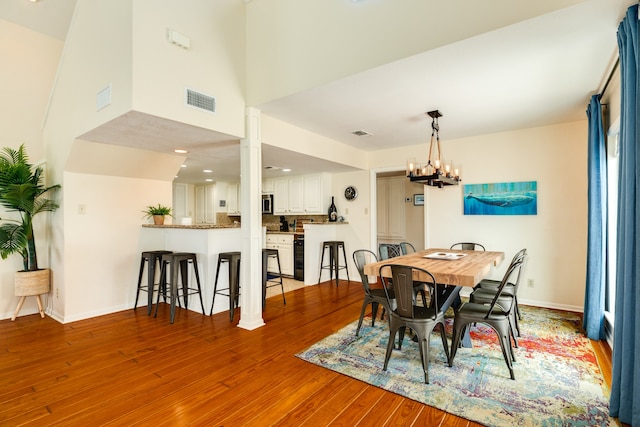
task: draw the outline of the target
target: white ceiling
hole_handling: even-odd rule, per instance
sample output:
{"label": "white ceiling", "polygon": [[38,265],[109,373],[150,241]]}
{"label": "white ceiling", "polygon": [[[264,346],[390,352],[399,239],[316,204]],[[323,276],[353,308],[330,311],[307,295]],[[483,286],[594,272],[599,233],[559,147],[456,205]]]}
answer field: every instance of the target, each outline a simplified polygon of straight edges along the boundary
{"label": "white ceiling", "polygon": [[[430,120],[424,113],[438,108],[444,115],[439,121],[443,143],[450,139],[579,120],[583,120],[590,95],[601,89],[614,61],[617,50],[616,30],[627,8],[636,2],[629,0],[587,0],[570,7],[448,45],[259,106],[263,113],[297,126],[364,150],[376,150],[427,142],[430,135]],[[157,132],[140,131],[140,120],[155,120],[148,116],[131,113],[84,136],[88,140],[127,145],[156,150],[174,148],[178,142],[190,150],[185,169],[179,173],[182,182],[202,182],[205,177],[201,169],[214,169],[214,179],[230,179],[239,175],[239,142],[226,135],[170,121],[156,124]],[[24,0],[3,0],[0,17],[62,39],[69,24],[75,0],[42,0],[39,4]],[[263,165],[287,166],[310,173],[319,171],[340,172],[350,168],[268,146],[263,146]],[[360,129],[373,135],[358,138],[349,132]],[[274,176],[279,170],[265,171],[263,176]],[[481,19],[493,19],[489,11]],[[452,22],[449,31],[458,31]],[[197,171],[190,177],[189,170]]]}

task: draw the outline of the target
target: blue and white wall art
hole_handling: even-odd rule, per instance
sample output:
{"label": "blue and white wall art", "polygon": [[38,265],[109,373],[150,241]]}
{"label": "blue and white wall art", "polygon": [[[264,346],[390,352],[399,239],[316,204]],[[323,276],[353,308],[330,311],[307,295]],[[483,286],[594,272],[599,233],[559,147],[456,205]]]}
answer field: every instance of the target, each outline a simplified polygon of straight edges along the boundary
{"label": "blue and white wall art", "polygon": [[464,185],[464,215],[537,215],[537,181],[529,181],[527,182],[493,183],[489,184],[472,184]]}

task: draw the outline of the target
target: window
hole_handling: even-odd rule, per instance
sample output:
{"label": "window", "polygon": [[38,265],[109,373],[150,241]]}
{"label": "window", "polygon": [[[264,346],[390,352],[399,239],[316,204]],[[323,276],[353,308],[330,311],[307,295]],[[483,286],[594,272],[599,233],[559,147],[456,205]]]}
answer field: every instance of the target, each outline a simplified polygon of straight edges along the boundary
{"label": "window", "polygon": [[617,119],[609,129],[607,135],[607,178],[608,182],[607,193],[608,204],[607,227],[607,248],[606,275],[605,318],[611,330],[613,326],[615,314],[616,262],[617,222],[618,215],[617,211],[618,195],[618,166],[619,162],[618,151],[619,125],[619,119]]}

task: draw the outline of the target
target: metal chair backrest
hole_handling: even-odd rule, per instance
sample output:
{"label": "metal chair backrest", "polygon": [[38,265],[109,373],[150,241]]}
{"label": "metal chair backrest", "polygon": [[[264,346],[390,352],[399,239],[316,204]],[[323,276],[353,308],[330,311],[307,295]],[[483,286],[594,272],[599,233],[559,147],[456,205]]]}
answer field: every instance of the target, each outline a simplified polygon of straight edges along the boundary
{"label": "metal chair backrest", "polygon": [[486,251],[485,247],[481,244],[472,242],[460,242],[452,245],[451,245],[450,249],[456,249],[457,246],[460,246],[460,249],[465,250],[477,250]]}
{"label": "metal chair backrest", "polygon": [[398,245],[400,245],[401,253],[404,255],[411,253],[415,253],[416,251],[415,247],[409,242],[402,242]]}
{"label": "metal chair backrest", "polygon": [[396,257],[402,255],[402,250],[400,244],[380,243],[379,246],[379,250],[380,260],[383,260]]}
{"label": "metal chair backrest", "polygon": [[370,293],[369,276],[364,273],[364,268],[366,264],[373,263],[379,261],[375,253],[369,250],[361,249],[353,252],[353,259],[361,278],[363,289],[368,296]]}
{"label": "metal chair backrest", "polygon": [[[510,265],[502,279],[493,299],[491,303],[488,311],[485,318],[489,318],[493,311],[499,299],[502,295],[503,291],[506,286],[510,281],[509,279],[515,274],[519,272],[522,267],[524,263],[524,258],[521,258]],[[511,304],[511,310],[515,309],[514,308],[515,304]]]}
{"label": "metal chair backrest", "polygon": [[[434,291],[436,284],[435,278],[429,271],[419,268],[410,266],[391,264],[385,264],[379,269],[385,291],[389,296],[388,291],[392,282],[396,303],[396,312],[400,317],[414,319],[414,272],[421,272],[427,275],[430,280],[425,281],[421,278],[419,283],[424,284],[430,287],[433,298],[431,302],[431,307],[438,308],[437,295]],[[383,269],[391,269],[391,278],[385,277],[383,273]],[[435,319],[437,315],[437,309],[432,311],[432,319]]]}

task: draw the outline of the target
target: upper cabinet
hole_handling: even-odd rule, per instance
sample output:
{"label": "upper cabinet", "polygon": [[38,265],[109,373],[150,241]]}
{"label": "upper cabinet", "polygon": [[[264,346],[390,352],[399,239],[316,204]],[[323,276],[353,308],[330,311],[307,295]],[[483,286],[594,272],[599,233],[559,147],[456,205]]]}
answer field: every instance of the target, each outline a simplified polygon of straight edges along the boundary
{"label": "upper cabinet", "polygon": [[205,223],[212,224],[216,224],[215,197],[215,184],[209,185],[200,185],[194,187],[195,199],[195,214],[193,220],[194,224],[201,224]]}
{"label": "upper cabinet", "polygon": [[274,210],[274,215],[317,214],[326,214],[329,203],[329,197],[325,194],[329,194],[331,185],[330,174],[318,174],[277,179],[273,180]]}
{"label": "upper cabinet", "polygon": [[239,183],[229,183],[227,189],[227,211],[228,215],[240,215],[241,211],[240,207],[241,193],[241,187]]}

